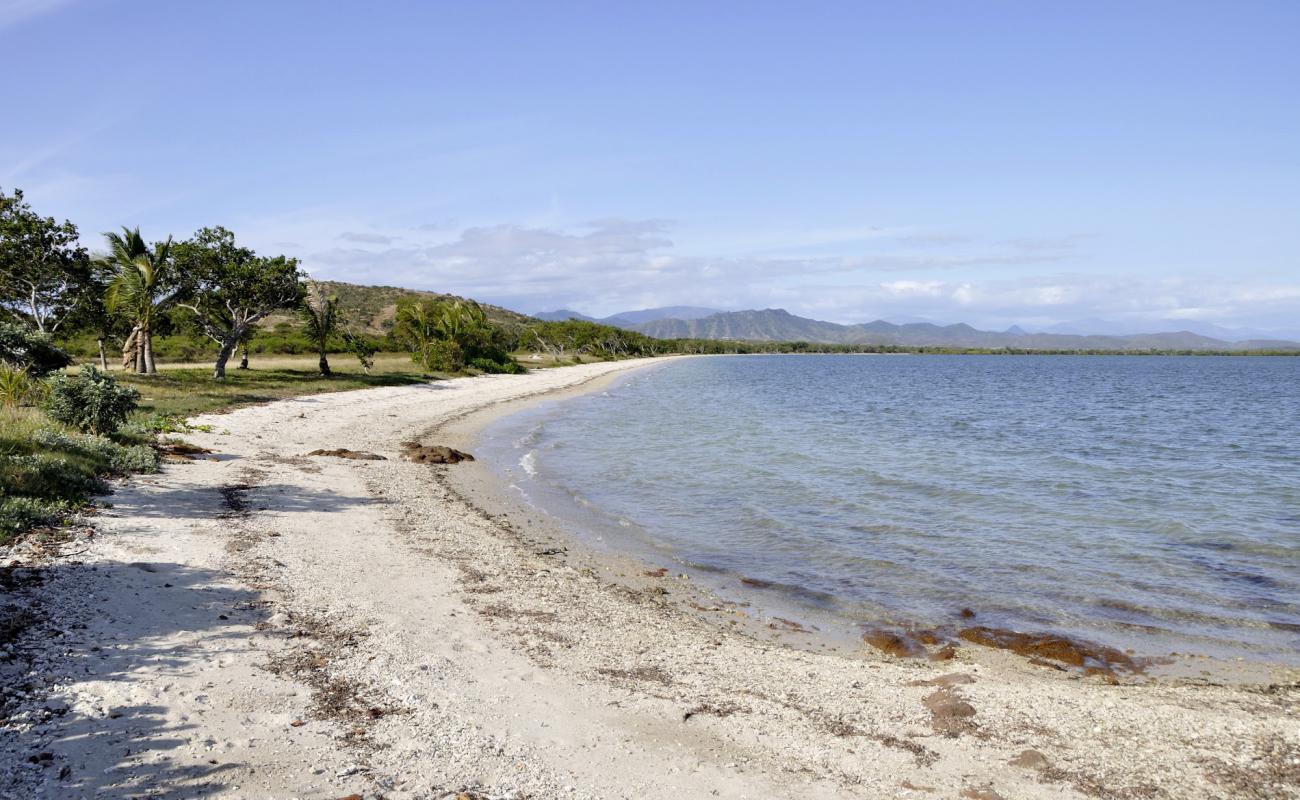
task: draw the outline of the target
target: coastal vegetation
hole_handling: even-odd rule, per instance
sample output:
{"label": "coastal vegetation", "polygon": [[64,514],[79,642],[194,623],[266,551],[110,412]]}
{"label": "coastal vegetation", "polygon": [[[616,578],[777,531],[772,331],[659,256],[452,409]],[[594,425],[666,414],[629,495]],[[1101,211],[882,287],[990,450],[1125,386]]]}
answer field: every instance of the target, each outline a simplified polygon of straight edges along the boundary
{"label": "coastal vegetation", "polygon": [[[106,473],[154,469],[160,435],[183,432],[190,415],[301,394],[420,382],[453,375],[524,372],[523,362],[538,367],[671,354],[949,353],[1024,353],[1209,354],[1221,351],[1201,349],[1044,350],[1037,348],[927,346],[869,343],[735,339],[713,335],[666,338],[591,319],[538,319],[466,298],[432,292],[310,280],[293,256],[265,256],[237,242],[235,233],[221,226],[202,227],[188,238],[148,241],[138,227],[103,234],[104,252],[91,252],[81,245],[77,225],[36,214],[20,190],[0,191],[0,496],[0,537],[57,519],[92,492]],[[121,369],[111,374],[106,347],[120,348]],[[355,356],[356,364],[342,369],[328,358],[339,353]],[[240,370],[226,371],[231,357],[241,349]]]}

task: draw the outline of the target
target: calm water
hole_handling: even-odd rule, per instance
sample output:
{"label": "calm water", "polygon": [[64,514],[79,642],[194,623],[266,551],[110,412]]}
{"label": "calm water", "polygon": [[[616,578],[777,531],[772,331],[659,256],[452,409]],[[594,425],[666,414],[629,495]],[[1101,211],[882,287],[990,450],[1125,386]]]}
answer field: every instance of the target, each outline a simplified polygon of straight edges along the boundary
{"label": "calm water", "polygon": [[961,607],[975,608],[982,624],[1062,632],[1151,654],[1179,651],[1300,661],[1300,359],[1203,357],[764,356],[684,360],[630,375],[604,392],[546,404],[496,423],[480,444],[485,456],[535,504],[609,546],[633,549],[726,586],[742,575],[780,584],[784,603],[851,622],[886,619],[921,624],[953,623]]}

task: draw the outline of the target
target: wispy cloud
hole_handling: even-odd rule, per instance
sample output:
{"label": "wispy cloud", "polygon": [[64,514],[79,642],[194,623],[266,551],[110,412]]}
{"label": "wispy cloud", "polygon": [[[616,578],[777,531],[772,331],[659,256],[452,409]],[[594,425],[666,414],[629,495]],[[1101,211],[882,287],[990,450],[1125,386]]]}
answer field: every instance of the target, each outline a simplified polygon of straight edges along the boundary
{"label": "wispy cloud", "polygon": [[956,234],[927,234],[895,229],[886,236],[859,241],[844,254],[793,256],[704,256],[681,251],[674,243],[673,224],[665,220],[600,219],[572,227],[495,224],[417,235],[409,228],[361,234],[316,212],[303,216],[313,221],[311,230],[277,226],[307,245],[298,250],[313,273],[323,277],[428,288],[475,297],[529,312],[564,307],[600,314],[638,307],[683,304],[728,308],[784,307],[795,313],[840,322],[919,317],[999,328],[1016,323],[1042,326],[1088,318],[1139,320],[1187,319],[1239,325],[1300,315],[1300,281],[1231,278],[1143,278],[1094,272],[1088,235],[988,239]]}
{"label": "wispy cloud", "polygon": [[51,13],[71,4],[76,0],[0,0],[0,32],[28,19]]}
{"label": "wispy cloud", "polygon": [[336,237],[341,240],[346,241],[363,244],[375,244],[384,245],[393,243],[396,237],[379,234],[359,232],[343,232]]}

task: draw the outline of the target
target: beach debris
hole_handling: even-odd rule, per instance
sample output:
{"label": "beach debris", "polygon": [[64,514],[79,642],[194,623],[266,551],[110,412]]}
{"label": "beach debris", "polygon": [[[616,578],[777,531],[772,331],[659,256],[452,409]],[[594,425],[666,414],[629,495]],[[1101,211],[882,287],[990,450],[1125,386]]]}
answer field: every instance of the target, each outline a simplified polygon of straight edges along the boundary
{"label": "beach debris", "polygon": [[[808,632],[810,629],[797,621],[777,616],[772,616],[770,620],[768,627],[775,630],[779,630],[797,632]],[[812,629],[816,630],[815,625]]]}
{"label": "beach debris", "polygon": [[900,658],[930,658],[934,660],[946,660],[955,656],[955,649],[950,653],[940,652],[944,654],[938,658],[927,649],[927,645],[948,644],[935,630],[915,630],[903,628],[873,627],[864,632],[862,641],[889,655]]}
{"label": "beach debris", "polygon": [[1050,766],[1048,760],[1041,752],[1031,749],[1026,749],[1016,756],[1009,760],[1009,765],[1019,767],[1033,769],[1044,769]]}
{"label": "beach debris", "polygon": [[662,578],[667,577],[668,571],[666,568],[657,568],[659,569],[648,570],[644,573],[647,577]]}
{"label": "beach debris", "polygon": [[455,464],[464,461],[472,461],[476,460],[471,454],[441,445],[422,445],[416,442],[401,442],[402,458],[418,463],[443,464]]}
{"label": "beach debris", "polygon": [[325,456],[358,460],[386,460],[385,456],[363,451],[355,451],[344,448],[337,449],[319,449],[309,452],[307,456]]}
{"label": "beach debris", "polygon": [[973,728],[974,724],[971,720],[977,713],[975,708],[961,696],[955,688],[949,686],[938,689],[923,699],[923,704],[932,714],[931,725],[935,732],[948,736],[956,736]]}
{"label": "beach debris", "polygon": [[595,671],[601,675],[621,681],[658,683],[667,686],[674,682],[671,675],[660,666],[640,666],[628,669],[618,668],[599,668]]}
{"label": "beach debris", "polygon": [[1117,672],[1122,671],[1137,675],[1143,673],[1150,661],[1140,661],[1124,651],[1090,642],[1048,633],[1026,633],[984,626],[966,627],[954,633],[949,629],[918,629],[890,623],[867,628],[861,637],[865,643],[889,655],[899,658],[925,658],[932,661],[950,661],[958,655],[956,639],[983,646],[1010,651],[1027,659],[1030,663],[1062,671],[1072,668],[1080,670],[1084,676],[1097,676],[1110,683],[1118,682]]}
{"label": "beach debris", "polygon": [[987,647],[1008,650],[1028,658],[1063,664],[1082,669],[1085,675],[1097,675],[1111,680],[1115,679],[1116,670],[1125,670],[1134,674],[1141,674],[1145,666],[1126,653],[1117,649],[1089,642],[1071,639],[1057,635],[1041,633],[1024,633],[981,626],[962,629],[958,635],[964,640]]}
{"label": "beach debris", "polygon": [[968,607],[964,607],[959,611],[959,616],[965,619],[971,619],[977,617],[976,612],[972,609]]}
{"label": "beach debris", "polygon": [[933,652],[928,655],[929,660],[934,661],[945,661],[954,659],[957,654],[957,650],[955,646],[950,643],[945,645],[938,650]]}
{"label": "beach debris", "polygon": [[715,703],[711,702],[705,702],[683,712],[683,722],[689,721],[692,717],[703,716],[727,717],[739,712],[748,713],[749,709],[732,702]]}
{"label": "beach debris", "polygon": [[910,686],[927,686],[950,687],[960,685],[972,684],[977,681],[972,675],[965,673],[948,673],[932,679],[911,681],[907,684]]}
{"label": "beach debris", "polygon": [[971,788],[964,789],[959,796],[966,800],[1004,800],[1003,796],[991,789],[985,788]]}
{"label": "beach debris", "polygon": [[153,445],[161,460],[166,463],[180,463],[193,461],[196,456],[210,454],[214,451],[177,439],[169,439],[157,443]]}
{"label": "beach debris", "polygon": [[918,791],[930,793],[934,793],[938,790],[934,787],[914,784],[908,780],[903,780],[900,784],[901,788],[911,791]]}

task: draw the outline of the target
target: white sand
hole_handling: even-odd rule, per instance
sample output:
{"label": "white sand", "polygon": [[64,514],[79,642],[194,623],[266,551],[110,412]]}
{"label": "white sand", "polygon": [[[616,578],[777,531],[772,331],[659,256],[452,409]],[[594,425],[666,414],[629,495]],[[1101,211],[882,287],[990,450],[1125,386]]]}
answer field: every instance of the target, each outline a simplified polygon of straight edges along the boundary
{"label": "white sand", "polygon": [[[300,398],[197,419],[215,431],[185,437],[220,454],[125,483],[93,524],[98,534],[67,547],[76,554],[48,566],[45,582],[11,589],[13,603],[37,602],[46,618],[0,668],[11,716],[1,738],[0,794],[11,797],[441,798],[467,789],[472,797],[678,798],[895,797],[1300,797],[1300,704],[1296,684],[1234,688],[1178,682],[1113,686],[982,650],[943,664],[892,660],[866,652],[852,657],[780,647],[728,624],[728,612],[685,609],[700,596],[675,578],[606,580],[612,568],[577,552],[557,555],[541,528],[489,516],[462,500],[436,472],[461,468],[420,466],[396,459],[401,440],[444,441],[426,431],[488,405],[582,384],[637,361]],[[303,456],[312,449],[341,447],[385,454],[386,462]],[[925,698],[954,712],[974,711],[938,733]],[[912,683],[949,673],[970,676],[944,694]],[[1011,766],[1008,761],[1028,748],[1042,754],[1047,765]]]}

